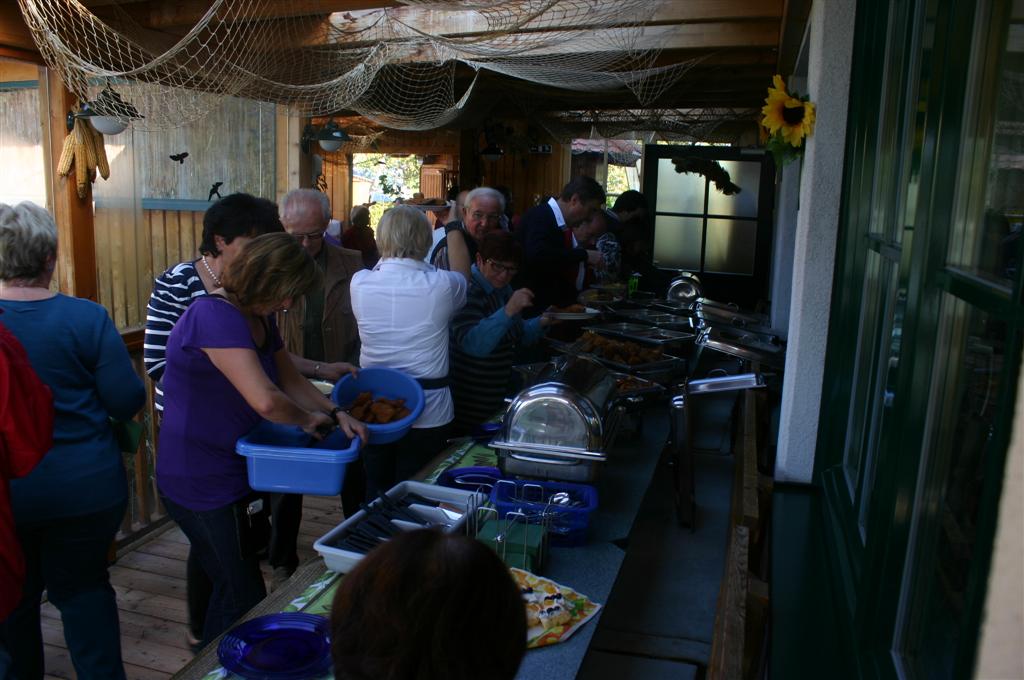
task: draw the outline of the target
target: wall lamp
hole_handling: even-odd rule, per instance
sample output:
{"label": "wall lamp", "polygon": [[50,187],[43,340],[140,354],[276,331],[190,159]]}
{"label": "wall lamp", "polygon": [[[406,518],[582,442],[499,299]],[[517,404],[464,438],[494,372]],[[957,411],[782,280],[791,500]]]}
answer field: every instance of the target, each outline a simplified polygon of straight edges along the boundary
{"label": "wall lamp", "polygon": [[334,121],[330,120],[320,128],[308,123],[303,132],[301,140],[301,148],[304,153],[309,153],[313,142],[317,142],[322,150],[330,152],[339,150],[343,143],[351,140],[350,136]]}
{"label": "wall lamp", "polygon": [[115,135],[121,133],[127,128],[129,121],[143,119],[143,115],[139,113],[136,107],[122,98],[117,92],[107,85],[93,101],[84,102],[76,113],[69,113],[67,122],[69,132],[73,129],[75,117],[87,119],[95,130],[105,135]]}

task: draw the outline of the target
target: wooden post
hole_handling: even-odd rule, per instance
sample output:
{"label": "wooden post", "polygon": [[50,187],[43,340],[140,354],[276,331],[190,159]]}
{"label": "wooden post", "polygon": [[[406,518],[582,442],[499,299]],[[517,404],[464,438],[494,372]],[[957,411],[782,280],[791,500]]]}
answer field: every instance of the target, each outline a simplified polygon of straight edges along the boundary
{"label": "wooden post", "polygon": [[40,88],[41,95],[47,99],[48,116],[44,126],[48,136],[47,175],[51,178],[52,192],[52,211],[58,230],[58,265],[60,290],[66,294],[98,301],[95,240],[91,185],[88,186],[85,198],[79,198],[73,174],[65,178],[54,176],[67,134],[66,114],[78,104],[77,96],[68,91],[54,70],[47,68],[44,86]]}

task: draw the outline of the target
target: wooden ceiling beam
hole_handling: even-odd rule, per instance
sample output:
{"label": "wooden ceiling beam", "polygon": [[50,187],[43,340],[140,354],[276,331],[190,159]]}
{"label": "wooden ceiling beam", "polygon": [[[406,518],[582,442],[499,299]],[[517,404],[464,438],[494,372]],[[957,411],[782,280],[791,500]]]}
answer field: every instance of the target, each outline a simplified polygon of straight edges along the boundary
{"label": "wooden ceiling beam", "polygon": [[[273,0],[266,8],[241,12],[240,19],[281,19],[371,10],[398,6],[397,0]],[[134,14],[145,27],[158,30],[185,28],[185,32],[199,21],[210,8],[210,0],[127,0]],[[114,4],[127,4],[119,0],[84,0],[85,6],[102,10]]]}
{"label": "wooden ceiling beam", "polygon": [[[623,50],[623,45],[634,44],[640,49],[693,50],[745,49],[756,48],[775,48],[778,43],[778,23],[769,20],[736,23],[722,22],[643,27],[639,28],[599,29],[587,32],[586,52],[614,52]],[[504,60],[515,57],[532,58],[540,56],[579,54],[582,48],[575,31],[551,31],[544,33],[544,45],[527,50],[535,41],[535,36],[520,33],[509,34],[504,46],[505,54],[499,58]],[[378,40],[355,40],[348,42],[338,42],[337,49],[364,49],[378,44]],[[430,56],[426,51],[410,50],[408,61],[422,60]]]}
{"label": "wooden ceiling beam", "polygon": [[38,50],[32,37],[31,32],[25,23],[17,2],[0,2],[0,47],[6,48],[14,53],[34,53],[38,56]]}
{"label": "wooden ceiling beam", "polygon": [[[550,18],[546,20],[542,18],[525,23],[514,32],[521,33],[574,30],[587,30],[618,26],[625,27],[634,25],[643,18],[645,26],[674,25],[692,23],[740,22],[754,20],[782,20],[782,0],[650,0],[651,4],[656,6],[649,18],[622,14],[619,20],[608,22],[606,12],[581,16],[577,23],[564,23],[555,28],[550,25]],[[486,15],[475,11],[449,11],[432,9],[428,6],[401,6],[388,10],[388,17],[426,34],[453,38],[482,36],[492,32],[493,28]],[[374,28],[381,20],[380,9],[333,14],[330,20],[339,31],[356,35]],[[615,0],[605,0],[611,7],[615,7]]]}

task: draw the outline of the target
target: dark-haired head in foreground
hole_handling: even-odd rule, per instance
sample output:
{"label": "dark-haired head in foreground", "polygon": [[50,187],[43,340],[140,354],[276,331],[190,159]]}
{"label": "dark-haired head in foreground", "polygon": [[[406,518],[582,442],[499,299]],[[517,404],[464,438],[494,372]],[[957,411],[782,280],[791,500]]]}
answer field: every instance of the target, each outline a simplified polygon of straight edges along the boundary
{"label": "dark-haired head in foreground", "polygon": [[446,534],[431,530],[418,530],[399,535],[370,553],[342,580],[331,609],[332,653],[337,680],[511,680],[515,675],[526,647],[526,617],[519,591],[502,561],[486,545],[460,535]]}

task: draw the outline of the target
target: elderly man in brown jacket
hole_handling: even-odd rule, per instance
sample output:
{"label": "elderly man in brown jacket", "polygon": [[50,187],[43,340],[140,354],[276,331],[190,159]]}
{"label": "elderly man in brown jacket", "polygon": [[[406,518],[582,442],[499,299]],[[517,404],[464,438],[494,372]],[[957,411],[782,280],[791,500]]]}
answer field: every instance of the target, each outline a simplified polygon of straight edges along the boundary
{"label": "elderly man in brown jacket", "polygon": [[[359,358],[359,335],[350,300],[349,283],[353,274],[364,268],[361,252],[325,243],[324,238],[331,215],[330,201],[324,193],[310,189],[297,189],[286,194],[280,205],[281,221],[287,231],[302,244],[323,272],[324,286],[294,303],[291,309],[279,315],[279,325],[282,337],[300,372],[308,378],[336,381],[345,374],[357,370],[353,364]],[[277,585],[293,573],[298,564],[296,545],[302,510],[302,496],[292,494],[271,494],[272,526],[269,561],[274,570],[273,585]],[[349,465],[342,496],[346,516],[356,510],[366,491],[361,464]]]}

